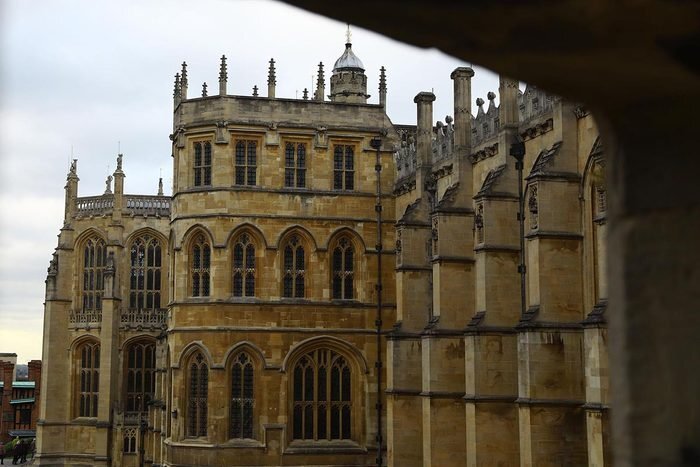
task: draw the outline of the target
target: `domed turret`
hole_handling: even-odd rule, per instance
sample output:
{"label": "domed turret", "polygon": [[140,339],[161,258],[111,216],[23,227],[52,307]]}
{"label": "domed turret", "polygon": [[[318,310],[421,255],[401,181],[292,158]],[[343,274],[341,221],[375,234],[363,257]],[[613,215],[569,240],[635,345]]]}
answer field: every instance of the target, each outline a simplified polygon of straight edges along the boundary
{"label": "domed turret", "polygon": [[350,32],[348,26],[348,35],[344,53],[335,62],[332,75],[330,81],[331,88],[330,99],[335,102],[350,103],[366,103],[370,96],[366,93],[367,87],[367,80],[364,67],[360,59],[356,56],[352,50],[352,45],[350,39]]}
{"label": "domed turret", "polygon": [[333,72],[340,71],[357,71],[364,72],[364,67],[360,59],[356,56],[352,50],[352,44],[349,42],[345,44],[346,48],[344,53],[337,59],[334,65]]}

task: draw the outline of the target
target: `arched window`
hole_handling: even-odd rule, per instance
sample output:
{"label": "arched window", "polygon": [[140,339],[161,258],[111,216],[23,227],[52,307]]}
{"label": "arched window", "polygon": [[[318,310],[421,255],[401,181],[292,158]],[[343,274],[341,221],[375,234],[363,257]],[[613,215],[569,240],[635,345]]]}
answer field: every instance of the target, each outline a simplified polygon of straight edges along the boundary
{"label": "arched window", "polygon": [[212,146],[210,142],[194,142],[194,159],[193,163],[194,177],[194,186],[206,186],[211,185]]}
{"label": "arched window", "polygon": [[233,254],[233,295],[236,297],[251,297],[255,296],[255,276],[256,272],[255,265],[255,247],[247,233],[243,233],[234,243]]}
{"label": "arched window", "polygon": [[104,285],[103,278],[107,255],[105,242],[101,238],[95,237],[87,240],[84,249],[83,285],[82,292],[83,311],[92,312],[101,310],[102,306],[102,297]]}
{"label": "arched window", "polygon": [[95,342],[87,342],[77,347],[77,358],[79,386],[77,401],[78,411],[78,416],[83,417],[97,417],[98,410],[99,388],[100,348],[100,344]]}
{"label": "arched window", "polygon": [[290,298],[303,298],[305,295],[305,264],[304,249],[301,243],[299,236],[295,234],[291,236],[284,249],[283,258],[284,266],[283,277],[283,296]]}
{"label": "arched window", "polygon": [[137,452],[137,428],[133,427],[124,428],[123,433],[123,452],[132,454]]}
{"label": "arched window", "polygon": [[133,241],[130,252],[131,258],[129,305],[130,310],[142,311],[146,310],[151,311],[161,308],[161,269],[162,261],[161,256],[162,252],[160,241],[151,235],[143,235]]}
{"label": "arched window", "polygon": [[336,145],[334,149],[334,189],[339,190],[354,190],[354,147],[349,145]]}
{"label": "arched window", "polygon": [[351,370],[345,358],[331,349],[316,349],[301,357],[294,366],[293,381],[293,439],[312,440],[331,440],[352,439],[352,393]]}
{"label": "arched window", "polygon": [[254,394],[254,372],[253,361],[247,353],[243,352],[235,357],[231,372],[231,392],[230,415],[230,438],[253,438],[253,415],[255,403]]}
{"label": "arched window", "polygon": [[189,367],[189,375],[187,401],[187,437],[202,437],[207,436],[207,425],[208,381],[208,366],[202,352],[197,352],[191,360]]}
{"label": "arched window", "polygon": [[333,250],[332,259],[332,266],[333,282],[332,287],[334,299],[353,299],[354,262],[354,250],[350,241],[345,237],[340,239],[337,245]]}
{"label": "arched window", "polygon": [[192,245],[191,254],[191,275],[192,297],[205,297],[210,295],[210,259],[211,253],[210,246],[204,235],[200,233],[196,237]]}
{"label": "arched window", "polygon": [[138,419],[148,411],[147,404],[154,398],[155,390],[155,343],[141,342],[130,345],[127,352],[126,373],[126,417],[134,419]]}

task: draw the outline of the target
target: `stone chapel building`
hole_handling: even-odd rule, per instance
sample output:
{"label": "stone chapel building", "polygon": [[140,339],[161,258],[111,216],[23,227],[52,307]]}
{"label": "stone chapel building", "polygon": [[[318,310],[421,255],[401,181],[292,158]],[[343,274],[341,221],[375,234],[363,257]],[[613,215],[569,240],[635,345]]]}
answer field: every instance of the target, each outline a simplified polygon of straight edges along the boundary
{"label": "stone chapel building", "polygon": [[[221,465],[375,465],[379,444],[383,462],[395,466],[504,465],[609,465],[607,376],[604,155],[595,122],[586,109],[530,86],[520,93],[517,81],[501,78],[499,107],[492,92],[472,116],[471,67],[454,70],[454,116],[433,124],[432,93],[417,94],[417,125],[394,125],[386,114],[386,79],[381,69],[378,103],[368,103],[366,69],[349,44],[333,66],[328,97],[321,63],[314,95],[296,99],[276,98],[275,60],[270,60],[267,97],[228,95],[226,59],[222,56],[218,94],[189,96],[186,63],[175,78],[172,144],[173,195],[127,195],[121,154],[103,195],[78,198],[77,160],[71,165],[65,189],[65,220],[47,273],[41,401],[36,462],[40,465]],[[520,181],[510,149],[524,140],[523,176]],[[519,180],[523,185],[524,233],[519,233]],[[383,333],[378,347],[377,325]]]}

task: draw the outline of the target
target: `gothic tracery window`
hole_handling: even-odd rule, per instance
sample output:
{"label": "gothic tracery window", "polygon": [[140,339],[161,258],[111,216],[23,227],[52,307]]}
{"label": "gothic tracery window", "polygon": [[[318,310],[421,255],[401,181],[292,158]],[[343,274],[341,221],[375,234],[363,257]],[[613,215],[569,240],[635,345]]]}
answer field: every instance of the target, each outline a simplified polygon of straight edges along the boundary
{"label": "gothic tracery window", "polygon": [[289,298],[303,298],[305,295],[305,265],[304,248],[298,235],[291,236],[284,249],[283,258],[283,296]]}
{"label": "gothic tracery window", "polygon": [[237,140],[235,147],[235,185],[247,185],[252,186],[256,185],[257,153],[257,142],[253,140]]}
{"label": "gothic tracery window", "polygon": [[128,349],[127,357],[126,380],[126,416],[138,418],[149,411],[147,405],[154,398],[155,390],[155,344],[148,342],[140,342],[131,345]]}
{"label": "gothic tracery window", "polygon": [[135,240],[131,247],[131,260],[130,283],[129,308],[133,310],[155,310],[161,308],[161,285],[162,249],[158,239],[150,235],[143,235]]}
{"label": "gothic tracery window", "polygon": [[105,242],[100,238],[97,237],[88,239],[85,244],[84,251],[82,302],[83,311],[94,312],[102,309],[102,299],[104,284],[104,271],[107,259],[107,254]]}
{"label": "gothic tracery window", "polygon": [[310,440],[331,440],[352,439],[352,393],[351,370],[345,358],[333,350],[327,349],[315,349],[298,360],[294,368],[293,379],[293,439]]}
{"label": "gothic tracery window", "polygon": [[334,151],[334,189],[341,190],[354,190],[354,147],[349,145],[336,145]]}
{"label": "gothic tracery window", "polygon": [[123,429],[123,452],[132,454],[137,452],[137,444],[136,446],[137,438],[137,428],[133,427],[129,427]]}
{"label": "gothic tracery window", "polygon": [[333,276],[332,283],[333,299],[354,299],[353,291],[354,271],[354,250],[352,244],[346,237],[340,239],[337,245],[333,250],[332,259],[332,272]]}
{"label": "gothic tracery window", "polygon": [[291,187],[302,188],[306,187],[306,143],[294,143],[288,142],[285,146],[285,168],[284,187]]}
{"label": "gothic tracery window", "polygon": [[254,393],[254,371],[253,362],[250,356],[245,352],[241,352],[234,360],[231,371],[231,394],[230,417],[230,438],[253,438],[253,423],[254,417],[253,413],[255,404]]}
{"label": "gothic tracery window", "polygon": [[238,297],[251,297],[255,296],[255,276],[256,272],[255,265],[255,247],[247,233],[243,233],[236,241],[233,250],[233,296]]}
{"label": "gothic tracery window", "polygon": [[208,142],[194,142],[194,159],[193,163],[194,177],[194,186],[207,186],[211,185],[212,163],[212,147],[211,143],[207,141]]}
{"label": "gothic tracery window", "polygon": [[202,437],[207,436],[208,396],[208,366],[202,353],[198,351],[190,361],[187,401],[187,437]]}
{"label": "gothic tracery window", "polygon": [[200,233],[196,236],[191,249],[191,275],[192,297],[205,297],[210,295],[210,263],[211,251],[210,246],[204,235]]}
{"label": "gothic tracery window", "polygon": [[99,388],[100,350],[100,344],[95,342],[87,342],[80,346],[77,350],[78,359],[77,363],[79,372],[78,377],[79,388],[77,401],[78,409],[78,416],[83,417],[97,417],[98,410]]}

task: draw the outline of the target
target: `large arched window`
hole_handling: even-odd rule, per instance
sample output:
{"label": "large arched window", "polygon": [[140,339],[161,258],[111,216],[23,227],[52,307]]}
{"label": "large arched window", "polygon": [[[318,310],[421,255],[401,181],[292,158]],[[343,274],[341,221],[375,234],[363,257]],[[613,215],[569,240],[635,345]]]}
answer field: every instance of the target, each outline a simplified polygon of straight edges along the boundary
{"label": "large arched window", "polygon": [[77,404],[79,417],[97,417],[98,410],[99,388],[100,350],[100,344],[96,342],[91,341],[81,344],[76,350],[77,355],[78,385]]}
{"label": "large arched window", "polygon": [[254,394],[254,368],[253,361],[248,353],[242,352],[234,358],[231,370],[231,391],[230,414],[230,438],[253,438],[254,414],[255,401]]}
{"label": "large arched window", "polygon": [[187,437],[202,437],[207,436],[208,372],[208,366],[202,352],[197,352],[192,358],[188,367],[189,372],[188,379],[187,408]]}
{"label": "large arched window", "polygon": [[256,273],[255,264],[255,247],[248,234],[244,233],[238,237],[234,244],[233,253],[233,295],[236,297],[251,297],[255,296],[255,277]]}
{"label": "large arched window", "polygon": [[293,379],[293,439],[310,440],[333,440],[352,439],[352,393],[351,370],[345,358],[333,350],[321,348],[311,351],[300,358],[294,366]]}
{"label": "large arched window", "polygon": [[104,269],[106,264],[107,254],[105,242],[100,237],[95,237],[87,240],[84,247],[83,264],[83,274],[82,303],[83,311],[90,312],[98,311],[102,309],[102,299],[104,284]]}
{"label": "large arched window", "polygon": [[142,235],[133,241],[130,252],[131,258],[129,308],[136,311],[155,310],[161,308],[161,279],[162,251],[160,241],[151,235]]}
{"label": "large arched window", "polygon": [[351,242],[345,236],[338,241],[337,246],[333,249],[332,258],[332,290],[334,299],[354,299],[353,291],[354,269],[354,250]]}
{"label": "large arched window", "polygon": [[199,233],[196,236],[192,244],[191,251],[191,285],[193,297],[205,297],[210,295],[210,263],[211,251],[209,243],[203,234]]}
{"label": "large arched window", "polygon": [[155,390],[155,344],[150,342],[141,342],[132,344],[128,347],[126,363],[126,417],[137,419],[147,412],[148,408],[147,405],[154,398]]}
{"label": "large arched window", "polygon": [[283,259],[283,296],[290,298],[303,298],[305,295],[305,265],[304,248],[298,235],[292,235],[284,248]]}

